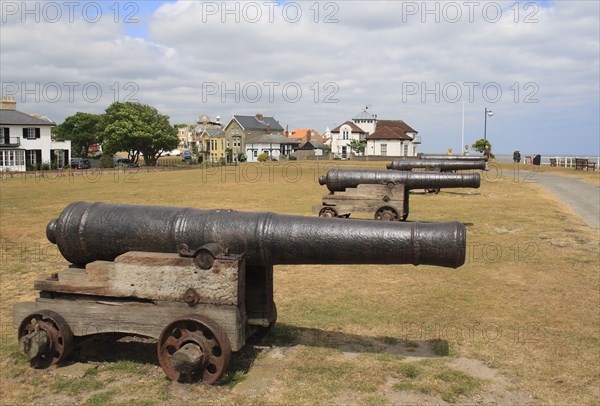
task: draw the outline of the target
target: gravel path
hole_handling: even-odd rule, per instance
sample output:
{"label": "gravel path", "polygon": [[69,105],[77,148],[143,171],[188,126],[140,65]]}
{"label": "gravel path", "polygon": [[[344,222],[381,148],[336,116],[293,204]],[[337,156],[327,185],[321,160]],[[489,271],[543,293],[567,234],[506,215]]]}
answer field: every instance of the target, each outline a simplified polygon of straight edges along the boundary
{"label": "gravel path", "polygon": [[[593,227],[600,228],[600,188],[584,182],[572,177],[537,172],[533,173],[529,172],[521,172],[519,175],[520,180],[529,183],[538,183],[556,195],[562,201],[569,206],[587,222]],[[511,171],[503,171],[503,175],[515,177],[515,172]]]}

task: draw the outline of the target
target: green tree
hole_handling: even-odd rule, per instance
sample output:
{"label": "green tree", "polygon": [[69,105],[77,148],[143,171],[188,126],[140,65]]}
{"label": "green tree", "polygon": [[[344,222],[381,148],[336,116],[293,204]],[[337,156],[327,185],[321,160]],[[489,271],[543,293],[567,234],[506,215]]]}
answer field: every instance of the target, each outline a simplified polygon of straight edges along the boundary
{"label": "green tree", "polygon": [[73,156],[87,158],[90,145],[101,143],[101,131],[100,124],[102,116],[83,112],[78,112],[74,115],[67,117],[63,123],[53,128],[52,133],[55,139],[60,141],[69,140],[71,141]]}
{"label": "green tree", "polygon": [[177,147],[179,142],[176,128],[170,125],[168,116],[161,114],[153,107],[144,104],[128,102],[116,102],[107,108],[102,120],[103,142],[103,149],[108,153],[113,154],[119,151],[127,151],[130,159],[137,163],[142,153],[145,165],[150,166],[155,166],[163,151],[170,151]]}
{"label": "green tree", "polygon": [[352,150],[358,155],[363,155],[366,147],[366,141],[352,140],[349,145]]}
{"label": "green tree", "polygon": [[482,139],[477,140],[470,146],[480,153],[483,153],[484,150],[486,145],[488,145],[491,152],[492,144],[488,141],[490,140],[485,139],[485,141],[482,137]]}

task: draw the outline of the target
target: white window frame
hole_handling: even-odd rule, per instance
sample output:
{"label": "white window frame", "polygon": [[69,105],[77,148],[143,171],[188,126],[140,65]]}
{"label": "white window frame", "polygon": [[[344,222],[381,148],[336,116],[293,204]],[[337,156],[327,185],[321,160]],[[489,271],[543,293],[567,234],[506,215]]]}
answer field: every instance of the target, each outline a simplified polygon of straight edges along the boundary
{"label": "white window frame", "polygon": [[35,127],[29,127],[31,128],[26,128],[27,134],[26,139],[31,140],[32,140],[36,139],[36,134]]}

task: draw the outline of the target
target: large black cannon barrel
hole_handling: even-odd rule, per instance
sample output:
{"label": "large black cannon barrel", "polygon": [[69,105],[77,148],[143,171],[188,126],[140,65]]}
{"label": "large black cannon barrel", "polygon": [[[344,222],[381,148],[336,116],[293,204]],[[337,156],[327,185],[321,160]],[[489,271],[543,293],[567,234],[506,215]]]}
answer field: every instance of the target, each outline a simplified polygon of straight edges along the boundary
{"label": "large black cannon barrel", "polygon": [[324,176],[320,176],[319,181],[320,185],[326,185],[330,192],[343,191],[347,188],[354,188],[361,184],[381,184],[386,185],[391,184],[395,185],[404,184],[407,189],[414,189],[461,188],[465,187],[472,188],[478,188],[480,185],[480,176],[478,173],[474,174],[462,174],[450,173],[428,172],[389,171],[371,170],[332,169]]}
{"label": "large black cannon barrel", "polygon": [[415,169],[438,170],[443,171],[468,170],[485,169],[485,162],[483,159],[479,160],[453,160],[431,159],[397,159],[388,164],[387,165],[387,169],[395,170],[408,171]]}
{"label": "large black cannon barrel", "polygon": [[143,251],[177,253],[181,244],[187,244],[191,250],[209,243],[218,243],[234,254],[244,254],[248,265],[290,264],[421,264],[456,267],[465,263],[466,231],[463,223],[451,222],[434,224],[367,221],[243,212],[228,210],[206,210],[178,207],[121,205],[100,203],[74,202],[65,208],[59,218],[51,221],[46,230],[48,239],[57,245],[63,256],[73,264],[84,264],[97,260],[112,260],[119,255],[129,251]]}
{"label": "large black cannon barrel", "polygon": [[418,154],[418,159],[428,160],[431,159],[439,160],[460,161],[471,161],[482,160],[487,161],[483,156],[473,156],[451,155],[436,155]]}

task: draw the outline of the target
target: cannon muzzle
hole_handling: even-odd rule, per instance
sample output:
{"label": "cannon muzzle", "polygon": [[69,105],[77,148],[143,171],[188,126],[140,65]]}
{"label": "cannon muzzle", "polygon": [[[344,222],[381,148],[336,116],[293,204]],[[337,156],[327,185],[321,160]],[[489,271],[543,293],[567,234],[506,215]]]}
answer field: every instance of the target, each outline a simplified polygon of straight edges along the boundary
{"label": "cannon muzzle", "polygon": [[205,210],[181,207],[143,206],[80,202],[74,202],[65,208],[59,217],[48,224],[46,232],[49,240],[57,245],[62,255],[71,263],[84,264],[97,260],[114,260],[117,256],[129,251],[178,253],[184,243],[192,250],[211,243],[217,243],[233,254],[243,254],[248,265],[303,264],[423,264],[456,268],[465,263],[466,231],[463,223],[451,222],[434,224],[366,221],[243,212],[228,210]]}
{"label": "cannon muzzle", "polygon": [[454,160],[432,159],[397,159],[386,165],[387,169],[395,170],[408,171],[415,169],[438,170],[443,172],[447,171],[464,170],[481,170],[485,169],[485,162],[483,159],[477,160]]}
{"label": "cannon muzzle", "polygon": [[479,188],[480,184],[480,174],[466,174],[427,172],[390,171],[368,170],[332,169],[324,176],[320,176],[319,181],[320,185],[326,185],[331,192],[342,191],[348,188],[354,188],[361,184],[404,185],[408,189],[464,188]]}

